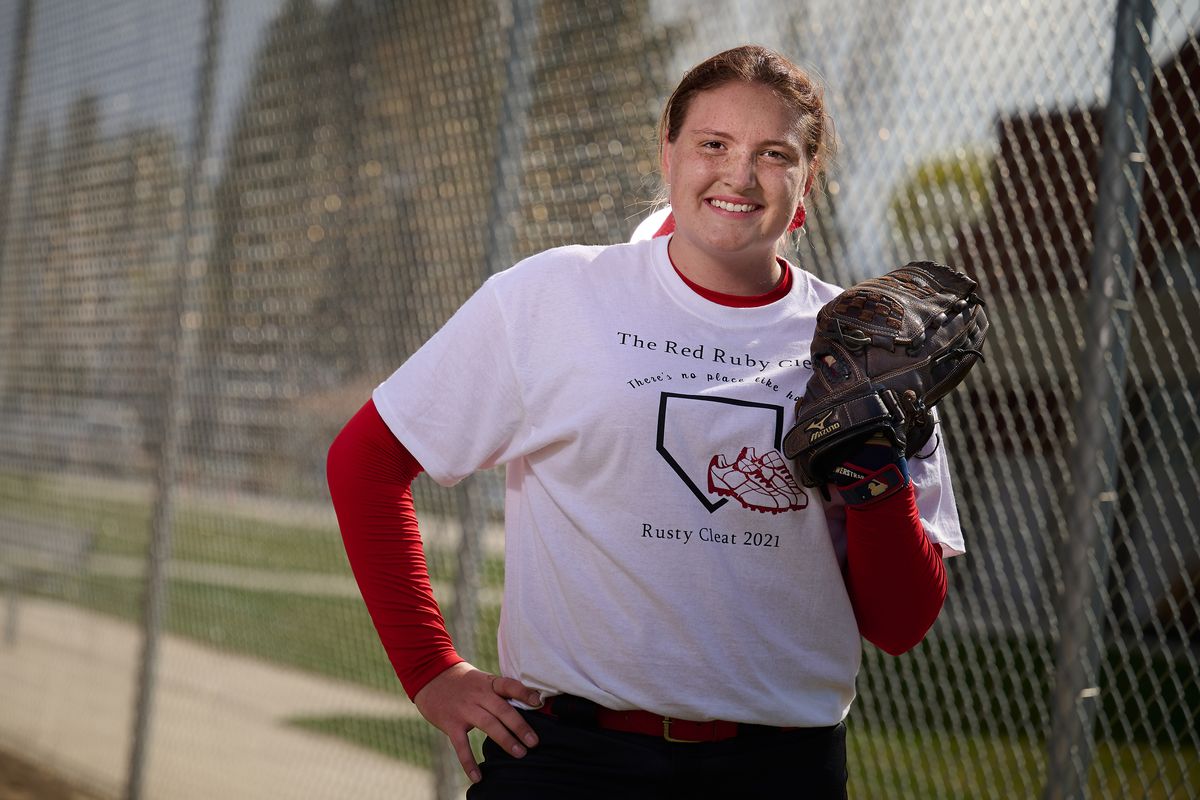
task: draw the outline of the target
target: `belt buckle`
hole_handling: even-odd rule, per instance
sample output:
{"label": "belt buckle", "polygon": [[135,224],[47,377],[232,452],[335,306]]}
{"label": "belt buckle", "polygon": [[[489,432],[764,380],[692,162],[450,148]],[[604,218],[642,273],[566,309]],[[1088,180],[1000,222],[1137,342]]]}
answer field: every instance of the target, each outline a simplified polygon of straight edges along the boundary
{"label": "belt buckle", "polygon": [[662,720],[663,730],[663,737],[665,741],[676,743],[699,743],[701,740],[675,738],[670,733],[670,728],[673,721],[670,717],[666,717],[664,716]]}

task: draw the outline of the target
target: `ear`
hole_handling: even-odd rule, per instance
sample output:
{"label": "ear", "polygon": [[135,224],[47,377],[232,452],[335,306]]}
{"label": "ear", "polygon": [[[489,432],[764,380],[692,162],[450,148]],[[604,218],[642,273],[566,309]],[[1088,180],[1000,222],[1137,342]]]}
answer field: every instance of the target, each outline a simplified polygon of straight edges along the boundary
{"label": "ear", "polygon": [[810,163],[809,170],[804,189],[803,190],[801,204],[803,201],[803,197],[806,197],[810,192],[816,177],[816,171],[814,168],[815,164]]}
{"label": "ear", "polygon": [[660,142],[660,173],[669,184],[670,152],[673,144],[665,138]]}

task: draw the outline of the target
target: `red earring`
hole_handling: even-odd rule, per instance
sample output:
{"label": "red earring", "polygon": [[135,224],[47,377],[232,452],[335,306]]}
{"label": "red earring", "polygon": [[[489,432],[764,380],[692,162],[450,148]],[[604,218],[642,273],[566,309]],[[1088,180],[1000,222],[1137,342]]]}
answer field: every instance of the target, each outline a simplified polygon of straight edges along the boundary
{"label": "red earring", "polygon": [[806,218],[806,210],[802,201],[798,206],[790,223],[788,228],[788,232],[791,232],[803,226]]}

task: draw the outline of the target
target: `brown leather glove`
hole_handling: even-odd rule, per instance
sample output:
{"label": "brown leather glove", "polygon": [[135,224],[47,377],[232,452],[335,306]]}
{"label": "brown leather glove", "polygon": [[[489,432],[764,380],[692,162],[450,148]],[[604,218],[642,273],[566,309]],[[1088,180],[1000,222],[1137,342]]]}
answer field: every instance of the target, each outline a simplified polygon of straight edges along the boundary
{"label": "brown leather glove", "polygon": [[[989,325],[974,280],[945,266],[928,262],[914,262],[881,276],[855,284],[818,311],[817,326],[810,348],[813,371],[804,394],[796,404],[796,423],[784,438],[783,451],[795,463],[803,484],[824,488],[828,482],[845,483],[834,471],[873,436],[883,435],[899,455],[912,456],[932,437],[934,424],[929,410],[963,379],[978,360]],[[852,497],[842,491],[849,503],[862,494]]]}

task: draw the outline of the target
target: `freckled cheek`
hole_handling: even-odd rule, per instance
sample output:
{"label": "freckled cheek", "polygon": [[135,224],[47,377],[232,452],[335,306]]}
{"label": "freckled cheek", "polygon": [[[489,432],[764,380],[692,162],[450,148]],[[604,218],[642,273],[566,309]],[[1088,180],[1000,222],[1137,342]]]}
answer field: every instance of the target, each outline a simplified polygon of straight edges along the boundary
{"label": "freckled cheek", "polygon": [[794,198],[798,203],[802,198],[803,183],[790,176],[783,181],[782,190],[783,194],[790,198]]}
{"label": "freckled cheek", "polygon": [[708,189],[717,178],[715,172],[710,165],[701,162],[684,165],[672,175],[670,192],[673,196],[678,193],[689,194],[701,193]]}

